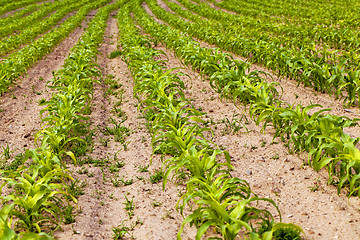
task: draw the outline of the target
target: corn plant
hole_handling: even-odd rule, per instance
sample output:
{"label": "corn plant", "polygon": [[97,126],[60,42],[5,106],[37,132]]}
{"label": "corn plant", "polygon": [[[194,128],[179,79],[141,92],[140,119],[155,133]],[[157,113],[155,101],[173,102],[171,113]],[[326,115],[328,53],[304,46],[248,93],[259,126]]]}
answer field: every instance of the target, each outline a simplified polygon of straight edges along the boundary
{"label": "corn plant", "polygon": [[[270,212],[253,207],[255,202],[262,201],[270,202],[277,208],[274,202],[269,199],[258,198],[250,189],[249,185],[246,181],[230,176],[231,167],[229,154],[216,148],[212,142],[205,139],[203,132],[210,130],[199,126],[206,121],[201,119],[202,114],[194,108],[184,96],[183,89],[183,83],[179,81],[177,74],[171,74],[171,70],[166,70],[166,61],[157,61],[155,57],[159,54],[151,47],[150,40],[138,35],[138,30],[132,22],[129,12],[130,7],[134,12],[134,16],[138,17],[140,10],[138,1],[120,10],[118,15],[120,34],[120,43],[122,47],[121,56],[128,65],[134,77],[136,96],[140,102],[139,109],[143,111],[148,122],[149,130],[153,134],[152,143],[154,152],[160,150],[164,154],[173,156],[164,161],[165,174],[163,188],[170,177],[179,180],[187,179],[186,184],[187,191],[178,202],[177,208],[182,214],[185,207],[195,206],[193,212],[184,221],[178,235],[178,239],[181,239],[181,233],[184,226],[188,223],[198,228],[196,239],[200,239],[210,226],[215,227],[225,239],[235,239],[239,232],[243,231],[250,235],[261,236],[270,235],[273,225],[273,218]],[[216,60],[209,66],[200,57],[193,62],[199,63],[200,70],[210,73],[219,69]],[[231,57],[225,56],[221,66],[225,66]],[[225,157],[226,163],[220,162],[220,157]]]}

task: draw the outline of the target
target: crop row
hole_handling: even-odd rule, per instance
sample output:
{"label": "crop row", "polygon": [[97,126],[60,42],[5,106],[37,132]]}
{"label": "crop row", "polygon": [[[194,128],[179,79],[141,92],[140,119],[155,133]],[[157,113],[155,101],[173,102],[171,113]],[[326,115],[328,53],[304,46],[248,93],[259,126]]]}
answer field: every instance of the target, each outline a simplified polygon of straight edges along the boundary
{"label": "crop row", "polygon": [[0,93],[3,94],[12,85],[19,79],[21,75],[25,74],[28,68],[52,51],[56,45],[64,39],[77,27],[78,27],[85,18],[88,12],[94,9],[96,9],[110,2],[112,0],[101,0],[88,4],[84,6],[72,16],[59,26],[32,43],[24,47],[20,50],[11,54],[5,59],[0,63]]}
{"label": "crop row", "polygon": [[70,4],[72,2],[66,1],[59,1],[61,2],[50,3],[46,3],[42,4],[39,10],[23,18],[20,18],[16,21],[12,23],[4,25],[1,26],[0,31],[0,37],[4,37],[15,32],[18,32],[24,29],[37,23],[37,21],[41,20],[41,19],[46,17],[66,4]]}
{"label": "crop row", "polygon": [[10,11],[26,6],[30,4],[37,3],[37,2],[41,2],[44,0],[25,0],[21,1],[9,1],[8,3],[1,6],[0,7],[0,15],[2,15]]}
{"label": "crop row", "polygon": [[223,151],[217,148],[214,143],[206,139],[203,134],[210,130],[202,125],[202,115],[184,95],[185,87],[184,83],[179,77],[182,73],[172,73],[174,69],[166,69],[166,61],[157,60],[163,53],[152,48],[153,44],[149,38],[141,35],[132,20],[130,10],[139,11],[139,6],[133,3],[126,8],[122,8],[118,15],[118,20],[120,35],[121,54],[123,59],[127,64],[134,77],[134,95],[140,102],[140,107],[145,118],[148,122],[149,130],[152,135],[152,142],[153,152],[162,154],[170,157],[164,161],[164,188],[169,178],[180,184],[186,183],[186,191],[175,206],[183,215],[185,206],[192,206],[192,212],[183,222],[177,237],[179,240],[185,224],[195,225],[198,229],[195,239],[199,240],[207,232],[208,228],[212,227],[221,234],[223,239],[235,239],[240,231],[245,232],[250,239],[271,239],[278,234],[276,230],[286,226],[295,231],[301,231],[293,224],[274,224],[274,219],[269,211],[254,206],[260,201],[270,202],[277,209],[276,204],[270,199],[257,197],[251,190],[249,184],[244,180],[231,176],[230,171],[233,167],[230,163],[230,157],[227,151]]}
{"label": "crop row", "polygon": [[245,16],[236,14],[231,14],[224,11],[211,8],[208,3],[197,0],[198,5],[188,1],[177,1],[187,8],[208,19],[215,19],[228,26],[236,27],[243,36],[250,36],[256,33],[258,38],[266,39],[277,38],[283,43],[283,46],[291,46],[299,48],[305,45],[315,44],[324,48],[331,48],[343,50],[356,50],[360,45],[358,31],[347,27],[330,27],[328,26],[324,27],[324,24],[317,24],[313,25],[309,23],[302,24],[296,23],[286,22],[282,19],[273,18],[267,19],[249,16]]}
{"label": "crop row", "polygon": [[[233,59],[230,55],[223,53],[218,49],[200,48],[199,43],[175,29],[158,23],[147,14],[144,9],[138,7],[135,16],[140,26],[148,33],[158,41],[166,44],[168,48],[173,49],[176,55],[186,64],[192,66],[193,70],[198,70],[209,79],[211,86],[225,98],[231,99],[236,103],[240,103],[249,107],[249,113],[256,124],[263,124],[263,131],[271,124],[276,131],[274,137],[279,137],[285,142],[292,153],[305,151],[309,153],[309,164],[317,171],[325,167],[329,170],[329,182],[338,184],[338,193],[344,187],[348,188],[350,194],[360,194],[360,151],[355,147],[360,138],[352,138],[344,132],[344,128],[358,125],[356,121],[350,119],[329,114],[324,114],[330,109],[321,109],[310,116],[309,111],[313,108],[322,106],[316,105],[305,106],[297,105],[291,105],[278,99],[279,94],[274,87],[275,83],[268,83],[259,76],[259,72],[251,72],[247,74],[249,66],[245,63]],[[157,10],[159,7],[154,0],[148,0],[147,3],[156,15],[163,12]]]}
{"label": "crop row", "polygon": [[[100,8],[76,46],[72,49],[62,68],[56,73],[50,87],[56,90],[49,101],[44,102],[45,108],[40,112],[41,116],[46,113],[42,120],[44,126],[35,136],[36,149],[27,150],[19,168],[2,171],[3,186],[11,187],[12,191],[5,196],[1,196],[1,201],[3,205],[0,216],[0,233],[3,240],[17,239],[21,236],[25,239],[53,239],[41,231],[48,231],[52,232],[58,229],[64,218],[64,211],[72,211],[71,201],[76,202],[76,194],[73,187],[76,183],[66,168],[66,162],[69,157],[75,162],[75,154],[69,150],[73,150],[77,143],[84,142],[82,135],[88,126],[93,87],[101,73],[97,60],[98,48],[102,42],[107,20],[111,11],[115,10],[123,3],[117,3]],[[22,231],[19,236],[10,228],[13,223],[16,231]],[[16,222],[11,223],[10,219]]]}
{"label": "crop row", "polygon": [[275,17],[280,19],[285,17],[288,21],[294,23],[294,24],[317,25],[331,26],[335,28],[336,26],[357,28],[356,22],[358,21],[360,16],[356,9],[358,2],[353,0],[351,1],[333,1],[332,3],[320,1],[309,1],[300,3],[297,1],[278,1],[280,0],[269,1],[262,3],[256,1],[240,0],[225,0],[217,3],[215,0],[209,0],[218,6],[237,13],[241,15],[256,17],[264,17],[268,20],[272,21]]}
{"label": "crop row", "polygon": [[[305,85],[313,88],[317,91],[325,92],[338,98],[343,98],[345,103],[349,105],[355,105],[358,101],[360,90],[360,80],[359,59],[356,51],[345,52],[341,55],[326,48],[322,48],[316,49],[315,45],[305,45],[300,48],[288,48],[280,41],[275,38],[264,40],[256,36],[249,38],[242,36],[242,31],[237,31],[235,26],[227,28],[222,23],[203,19],[199,15],[194,15],[191,11],[185,10],[180,7],[174,8],[174,4],[168,5],[181,16],[190,19],[192,22],[185,21],[162,9],[163,14],[158,16],[161,20],[168,21],[171,19],[171,26],[182,29],[190,34],[217,46],[223,49],[231,51],[239,55],[249,58],[252,62],[262,64],[282,76],[290,77]],[[258,30],[260,36],[262,31]],[[187,0],[180,0],[184,2]]]}
{"label": "crop row", "polygon": [[23,18],[20,18],[16,21],[10,24],[2,25],[1,24],[0,33],[0,37],[4,37],[15,32],[16,31],[18,32],[24,29],[37,23],[41,19],[46,17],[50,14],[54,12],[54,11],[62,8],[62,6],[67,5],[72,3],[72,1],[59,1],[61,2],[50,3],[46,3],[42,4],[39,10]]}
{"label": "crop row", "polygon": [[0,26],[3,26],[7,24],[10,24],[16,21],[20,18],[26,16],[24,15],[30,14],[33,12],[37,11],[42,5],[47,4],[45,3],[40,4],[34,3],[29,5],[23,9],[20,10],[11,15],[10,15],[5,18],[0,18]]}
{"label": "crop row", "polygon": [[55,26],[61,19],[71,12],[78,10],[82,6],[90,3],[90,0],[75,2],[74,4],[72,0],[61,2],[61,4],[54,4],[45,10],[43,11],[48,13],[47,14],[55,9],[59,9],[54,14],[47,18],[33,25],[30,23],[29,25],[23,24],[23,26],[29,26],[18,34],[12,35],[4,39],[0,40],[0,56],[9,53],[14,50],[28,43],[33,41],[38,35],[43,33],[49,30]]}

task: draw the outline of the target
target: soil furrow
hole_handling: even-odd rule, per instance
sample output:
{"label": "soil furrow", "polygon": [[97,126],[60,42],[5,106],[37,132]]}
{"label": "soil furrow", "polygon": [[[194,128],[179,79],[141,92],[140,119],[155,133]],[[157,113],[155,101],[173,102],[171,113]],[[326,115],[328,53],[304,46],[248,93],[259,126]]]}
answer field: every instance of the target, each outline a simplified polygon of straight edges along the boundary
{"label": "soil furrow", "polygon": [[[329,113],[340,116],[345,116],[351,118],[360,118],[360,108],[356,107],[350,107],[344,108],[343,105],[342,100],[337,100],[325,93],[316,92],[312,88],[308,87],[304,87],[303,84],[299,84],[294,80],[289,78],[283,77],[278,77],[276,73],[260,65],[251,63],[250,67],[250,71],[260,71],[266,73],[261,75],[264,79],[270,82],[277,82],[280,84],[277,88],[279,92],[283,92],[281,99],[290,104],[298,104],[300,103],[305,106],[312,104],[319,104],[326,108],[333,108]],[[248,59],[237,55],[227,51],[223,51],[230,54],[235,59],[245,62],[248,62]],[[196,39],[200,44],[201,47],[216,48],[216,45],[211,45],[203,41]],[[158,20],[154,15],[146,4],[142,5],[146,11],[152,16]],[[353,136],[360,136],[360,128],[355,131],[351,130]],[[161,0],[157,0],[160,6],[168,6]],[[162,7],[166,10],[169,9],[166,7]],[[162,20],[161,23],[165,23]]]}
{"label": "soil furrow", "polygon": [[[271,144],[273,138],[271,133],[261,133],[261,128],[253,123],[243,107],[235,107],[233,103],[219,100],[219,95],[211,89],[208,82],[201,80],[201,77],[182,64],[164,45],[157,48],[164,51],[169,58],[168,66],[172,68],[179,67],[186,68],[181,71],[191,76],[191,81],[185,77],[182,79],[186,82],[187,98],[192,99],[193,104],[204,111],[209,120],[215,123],[212,127],[214,131],[214,142],[229,151],[234,169],[232,175],[248,181],[255,193],[262,197],[269,197],[276,202],[281,212],[284,222],[290,222],[300,225],[305,231],[310,239],[356,239],[360,233],[358,208],[360,201],[357,197],[350,197],[349,202],[344,190],[339,197],[335,186],[327,185],[327,173],[324,169],[318,173],[308,166],[302,164],[308,158],[289,154],[287,149],[282,143],[276,144]],[[239,131],[234,133],[235,126],[243,126]],[[249,119],[249,124],[245,124],[245,119]],[[275,213],[274,209],[270,210]]]}
{"label": "soil furrow", "polygon": [[[85,190],[85,194],[78,199],[80,212],[76,218],[76,222],[71,225],[64,226],[64,232],[55,233],[59,239],[109,239],[113,236],[112,228],[119,226],[129,226],[133,224],[134,230],[129,232],[128,238],[131,234],[138,239],[175,239],[182,220],[181,215],[174,210],[178,198],[178,192],[184,187],[179,187],[169,184],[163,193],[161,183],[154,184],[150,182],[150,176],[160,169],[162,164],[158,156],[153,156],[151,165],[152,150],[151,145],[151,137],[146,128],[144,119],[139,117],[137,110],[138,101],[133,98],[133,80],[125,63],[120,58],[108,59],[107,56],[116,49],[117,31],[116,19],[112,18],[108,20],[108,26],[106,30],[104,44],[100,49],[99,62],[101,67],[105,67],[104,75],[113,75],[118,81],[124,90],[121,107],[128,119],[123,124],[131,129],[131,134],[126,139],[129,143],[126,149],[120,144],[111,139],[105,147],[99,142],[107,137],[102,131],[98,132],[95,141],[95,148],[91,156],[96,159],[110,159],[112,165],[118,161],[126,163],[118,172],[111,173],[106,167],[96,167],[89,165],[73,168],[74,177],[88,182]],[[102,85],[96,87],[94,97],[94,106],[92,116],[93,126],[101,128],[108,125],[108,117],[116,118],[112,112],[114,96],[110,97],[110,101],[103,96],[108,87]],[[130,220],[124,208],[125,196],[134,203],[134,215]],[[116,176],[120,179],[128,180],[133,179],[133,183],[127,186],[115,187],[112,181]],[[194,229],[188,229],[183,239],[194,239],[195,233]],[[87,175],[78,173],[86,168]],[[145,167],[149,171],[138,171]],[[113,159],[116,153],[116,160]],[[71,229],[75,230],[76,235]]]}
{"label": "soil furrow", "polygon": [[46,87],[46,83],[53,78],[53,72],[60,68],[68,54],[69,50],[76,44],[83,32],[86,20],[85,20],[81,26],[77,28],[49,54],[42,60],[38,62],[35,66],[28,70],[27,75],[19,82],[17,86],[13,88],[11,92],[5,93],[3,97],[2,95],[0,109],[4,110],[0,114],[0,123],[2,127],[0,130],[0,146],[4,147],[8,144],[11,150],[16,154],[22,152],[23,148],[30,148],[34,147],[34,134],[40,129],[41,123],[39,112],[43,107],[39,106],[39,101],[43,99],[47,100],[51,97],[52,90]]}

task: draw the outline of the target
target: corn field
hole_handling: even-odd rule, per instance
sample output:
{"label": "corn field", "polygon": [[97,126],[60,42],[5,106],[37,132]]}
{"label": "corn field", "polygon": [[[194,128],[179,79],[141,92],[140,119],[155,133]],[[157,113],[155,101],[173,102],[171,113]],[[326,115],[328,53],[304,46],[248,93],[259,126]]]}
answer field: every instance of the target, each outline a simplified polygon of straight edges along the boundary
{"label": "corn field", "polygon": [[360,69],[359,2],[352,0],[307,1],[205,0],[0,0],[0,218],[0,239],[8,240],[93,239],[213,239],[238,240],[360,239],[360,125]]}

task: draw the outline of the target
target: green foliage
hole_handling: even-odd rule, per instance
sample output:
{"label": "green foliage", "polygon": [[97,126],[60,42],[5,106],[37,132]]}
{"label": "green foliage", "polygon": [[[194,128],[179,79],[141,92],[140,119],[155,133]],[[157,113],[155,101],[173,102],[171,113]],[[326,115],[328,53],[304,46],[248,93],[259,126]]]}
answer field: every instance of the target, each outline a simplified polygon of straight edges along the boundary
{"label": "green foliage", "polygon": [[[139,3],[134,2],[126,8],[122,8],[118,14],[120,42],[122,48],[121,55],[134,76],[134,95],[140,102],[138,109],[144,113],[148,128],[152,136],[153,153],[160,153],[168,158],[164,161],[164,169],[151,176],[150,181],[154,183],[164,178],[163,185],[164,189],[169,179],[174,179],[178,182],[186,184],[186,191],[182,196],[177,205],[177,209],[183,214],[185,207],[190,207],[193,211],[183,222],[177,239],[181,239],[181,231],[186,224],[195,225],[198,229],[196,239],[200,239],[209,227],[213,226],[221,234],[224,239],[234,239],[241,230],[249,234],[255,233],[262,235],[271,230],[273,225],[273,217],[269,211],[256,208],[254,205],[259,201],[268,202],[278,210],[274,202],[270,199],[258,198],[251,190],[247,182],[230,175],[231,166],[229,154],[217,148],[214,143],[205,139],[205,132],[211,132],[210,128],[202,127],[205,122],[202,118],[203,114],[197,110],[185,96],[184,91],[184,83],[180,80],[181,72],[172,73],[178,69],[166,69],[166,61],[157,60],[163,53],[152,48],[151,40],[145,36],[139,35],[139,31],[132,21],[128,11],[132,9],[137,22],[143,26],[149,24],[144,30],[152,29],[151,33],[164,34],[156,40],[162,41],[166,33],[148,19],[143,9],[137,4]],[[207,74],[218,69],[218,61],[224,67],[228,66],[234,71],[241,67],[238,73],[244,72],[246,65],[231,63],[232,59],[229,55],[216,51],[218,58],[204,60],[205,54],[209,51],[198,48],[202,51],[203,55],[197,54],[190,49],[193,42],[189,39],[184,39],[183,43],[190,42],[188,50],[189,57],[187,61],[196,63]],[[176,44],[177,37],[170,29],[169,42]],[[248,97],[252,101],[263,96],[261,92],[254,97]],[[259,78],[256,74],[252,74],[255,82],[259,82]],[[180,48],[176,55],[184,54]],[[273,85],[269,85],[273,92],[275,97]],[[193,46],[198,47],[198,43]],[[259,89],[263,88],[264,84]]]}
{"label": "green foliage", "polygon": [[[75,154],[80,155],[89,150],[87,142],[90,142],[92,138],[91,131],[88,131],[93,85],[101,74],[97,61],[98,48],[102,41],[106,25],[106,21],[111,11],[123,4],[119,2],[100,9],[90,23],[86,31],[79,42],[71,51],[62,68],[54,74],[54,78],[48,86],[55,90],[52,96],[48,101],[42,101],[41,105],[45,106],[40,113],[44,124],[42,128],[35,136],[36,149],[26,150],[24,154],[18,156],[11,164],[4,164],[1,171],[2,184],[0,189],[1,193],[5,187],[11,189],[10,193],[0,197],[1,203],[3,207],[0,213],[0,234],[5,235],[0,239],[53,239],[45,234],[39,232],[46,231],[51,233],[59,228],[62,222],[69,223],[74,222],[73,207],[70,202],[77,202],[76,197],[84,193],[85,182],[74,180],[66,169],[65,163],[69,159],[76,163]],[[31,48],[26,47],[21,50],[17,61],[15,57],[9,58],[21,65],[11,69],[17,71],[20,66],[19,75],[38,58],[42,56],[79,24],[90,10],[95,9],[107,4],[110,0],[103,0],[89,4],[67,19],[64,24],[50,33],[51,39],[45,37],[34,43],[30,52],[25,52]],[[0,83],[0,91],[3,91],[6,75],[2,75]],[[43,43],[50,40],[47,46],[38,45],[39,41]],[[21,54],[25,54],[29,62],[23,61]],[[0,65],[0,72],[2,72],[7,63]],[[36,51],[37,56],[31,55],[32,51]],[[14,221],[9,223],[8,218]],[[17,236],[16,231],[21,233]]]}
{"label": "green foliage", "polygon": [[303,233],[302,229],[299,227],[293,224],[289,224],[280,223],[276,224],[275,224],[273,228],[273,239],[276,240],[298,240],[302,239],[301,237],[301,233]]}
{"label": "green foliage", "polygon": [[[347,78],[357,79],[357,71],[350,69],[341,72],[342,66],[331,67],[323,62],[333,62],[332,55],[327,49],[320,49],[323,58],[313,55],[316,51],[312,45],[310,53],[315,59],[314,65],[308,59],[297,56],[303,54],[301,50],[288,55],[281,46],[278,55],[273,48],[266,48],[266,41],[250,41],[238,46],[239,37],[233,37],[234,32],[226,33],[217,31],[224,28],[223,24],[230,27],[229,22],[216,23],[205,20],[180,7],[174,3],[167,2],[170,8],[185,18],[191,19],[193,21],[186,21],[158,6],[155,0],[147,0],[148,5],[156,16],[164,21],[168,22],[170,26],[160,25],[139,8],[133,13],[139,25],[157,41],[165,43],[167,47],[173,49],[176,55],[186,64],[191,66],[193,70],[197,70],[210,81],[210,85],[225,98],[232,100],[236,103],[241,103],[248,107],[250,114],[256,124],[261,124],[264,132],[268,126],[272,125],[276,131],[273,138],[279,137],[286,145],[291,153],[305,151],[309,153],[309,164],[317,171],[325,167],[329,173],[329,182],[338,183],[338,194],[343,187],[349,188],[350,195],[356,194],[360,196],[360,174],[359,169],[360,156],[356,145],[359,139],[350,137],[343,129],[357,125],[357,119],[353,120],[325,113],[330,109],[324,109],[317,105],[302,106],[301,104],[291,105],[278,99],[280,94],[276,89],[276,82],[269,83],[260,77],[261,72],[255,71],[249,71],[249,64],[235,60],[228,54],[222,52],[218,49],[200,47],[199,43],[181,33],[182,30],[227,50],[241,50],[243,55],[252,56],[254,62],[266,62],[274,67],[274,71],[280,69],[280,74],[291,74],[296,75],[299,70],[305,80],[309,82],[304,84],[311,86],[320,91],[327,91],[339,97],[345,84],[348,92],[346,101],[351,104],[357,99],[354,94],[359,84],[353,85]],[[199,5],[191,3],[186,0],[179,0],[193,11],[220,19],[219,10],[210,10],[206,3]],[[291,67],[279,68],[279,64],[294,64],[295,70]],[[290,56],[297,59],[293,61],[281,58]],[[314,108],[321,108],[314,113],[310,114]],[[306,64],[307,68],[295,64]],[[251,49],[247,49],[247,44],[251,44]],[[269,59],[276,55],[276,60]],[[168,150],[162,152],[170,154]],[[225,14],[228,18],[230,14]],[[281,44],[285,43],[281,39]],[[267,51],[271,52],[268,56]]]}

